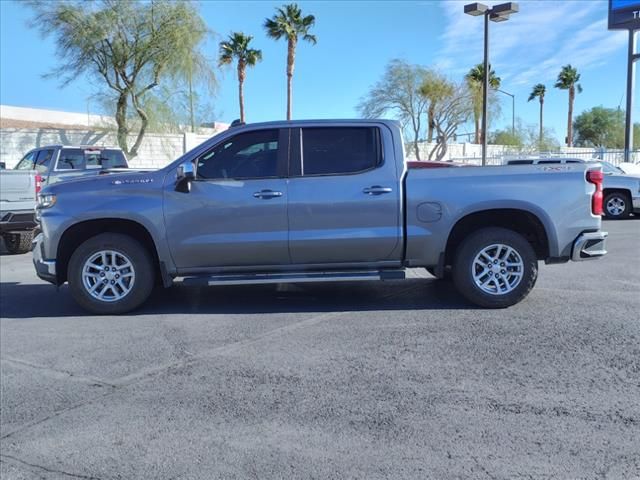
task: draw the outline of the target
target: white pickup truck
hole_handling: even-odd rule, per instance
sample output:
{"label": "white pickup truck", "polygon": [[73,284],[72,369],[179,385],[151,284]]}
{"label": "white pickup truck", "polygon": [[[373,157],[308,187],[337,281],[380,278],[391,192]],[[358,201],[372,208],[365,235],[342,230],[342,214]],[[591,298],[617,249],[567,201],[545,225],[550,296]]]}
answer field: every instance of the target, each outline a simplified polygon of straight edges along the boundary
{"label": "white pickup truck", "polygon": [[0,174],[0,234],[9,253],[18,254],[28,252],[31,248],[33,233],[36,223],[34,217],[37,193],[40,187],[36,170],[9,170],[1,169]]}
{"label": "white pickup truck", "polygon": [[36,223],[34,219],[36,196],[41,187],[61,181],[70,180],[106,172],[127,171],[128,166],[126,158],[121,149],[91,146],[46,145],[29,150],[12,170],[0,169],[0,233],[10,254],[26,253],[31,249],[33,234]]}

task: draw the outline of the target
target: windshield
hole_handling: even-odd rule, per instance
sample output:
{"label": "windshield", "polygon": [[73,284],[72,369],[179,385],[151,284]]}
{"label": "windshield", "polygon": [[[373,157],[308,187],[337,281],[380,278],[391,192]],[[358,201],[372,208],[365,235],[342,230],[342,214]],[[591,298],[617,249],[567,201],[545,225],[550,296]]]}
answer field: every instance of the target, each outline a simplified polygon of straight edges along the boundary
{"label": "windshield", "polygon": [[601,163],[603,168],[603,172],[606,174],[614,174],[625,173],[620,168],[606,161],[601,161],[600,163]]}

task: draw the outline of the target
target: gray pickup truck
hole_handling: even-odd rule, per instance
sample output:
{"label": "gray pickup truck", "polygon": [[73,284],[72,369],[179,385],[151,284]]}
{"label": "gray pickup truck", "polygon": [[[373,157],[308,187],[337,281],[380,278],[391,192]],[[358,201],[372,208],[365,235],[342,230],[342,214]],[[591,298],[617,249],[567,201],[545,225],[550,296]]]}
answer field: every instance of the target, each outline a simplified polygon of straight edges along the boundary
{"label": "gray pickup truck", "polygon": [[123,313],[136,308],[148,298],[155,284],[169,286],[178,278],[187,283],[210,285],[403,279],[406,268],[425,267],[438,278],[451,277],[458,290],[470,301],[485,308],[505,308],[522,300],[536,283],[538,260],[554,263],[604,256],[606,232],[601,232],[602,167],[590,164],[445,168],[414,168],[405,159],[400,124],[386,119],[276,122],[237,126],[217,135],[159,171],[93,177],[47,186],[41,193],[37,210],[42,232],[35,240],[33,255],[38,276],[57,285],[69,281],[71,294],[82,307],[96,313]]}

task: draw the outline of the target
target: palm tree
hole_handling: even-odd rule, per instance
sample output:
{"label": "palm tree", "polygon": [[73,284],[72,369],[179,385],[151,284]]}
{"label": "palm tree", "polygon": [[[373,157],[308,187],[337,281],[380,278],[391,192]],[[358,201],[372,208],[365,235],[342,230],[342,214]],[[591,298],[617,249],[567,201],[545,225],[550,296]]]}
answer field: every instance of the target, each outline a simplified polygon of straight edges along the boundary
{"label": "palm tree", "polygon": [[[482,111],[482,107],[483,97],[482,93],[484,82],[484,65],[481,63],[475,66],[466,74],[465,78],[471,91],[474,114],[475,132],[475,139],[474,141],[476,144],[481,143],[482,135],[484,135],[480,128],[480,118]],[[489,64],[489,87],[495,90],[499,88],[501,83],[500,77],[497,77],[494,71]]]}
{"label": "palm tree", "polygon": [[267,31],[267,35],[276,40],[285,37],[288,43],[287,68],[287,120],[291,120],[292,104],[292,80],[295,63],[295,56],[296,48],[299,37],[315,45],[317,41],[316,35],[309,34],[309,29],[315,25],[315,17],[312,15],[303,16],[300,8],[295,3],[286,5],[282,8],[277,8],[277,13],[271,18],[265,20],[264,27]]}
{"label": "palm tree", "polygon": [[237,59],[237,71],[239,87],[239,96],[240,118],[241,123],[245,121],[244,106],[244,95],[243,86],[246,75],[246,66],[253,67],[256,63],[262,60],[262,51],[248,47],[253,37],[239,32],[235,32],[230,34],[228,39],[220,43],[219,62],[219,66],[232,64],[234,59]]}
{"label": "palm tree", "polygon": [[540,110],[539,117],[540,115],[539,126],[539,144],[542,145],[543,139],[543,111],[544,99],[546,91],[545,85],[539,83],[534,86],[527,101],[531,101],[538,97],[540,105]]}
{"label": "palm tree", "polygon": [[561,71],[558,76],[555,87],[564,90],[568,90],[569,94],[568,118],[566,143],[570,148],[572,145],[572,124],[573,108],[576,90],[578,93],[582,93],[582,86],[578,83],[581,75],[576,71],[578,70],[569,64],[562,67]]}

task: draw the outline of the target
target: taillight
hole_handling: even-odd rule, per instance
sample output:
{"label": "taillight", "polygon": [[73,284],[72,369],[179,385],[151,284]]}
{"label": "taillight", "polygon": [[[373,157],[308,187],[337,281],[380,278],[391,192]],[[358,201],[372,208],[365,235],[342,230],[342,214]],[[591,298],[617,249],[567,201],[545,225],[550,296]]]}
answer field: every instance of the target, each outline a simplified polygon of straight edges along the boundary
{"label": "taillight", "polygon": [[42,189],[42,187],[43,179],[41,175],[37,174],[35,176],[35,190],[36,196],[39,194]]}
{"label": "taillight", "polygon": [[592,213],[595,215],[603,215],[603,192],[602,188],[604,176],[602,170],[588,170],[586,176],[587,181],[595,185],[596,189],[592,197]]}

